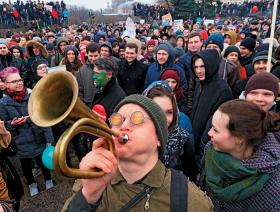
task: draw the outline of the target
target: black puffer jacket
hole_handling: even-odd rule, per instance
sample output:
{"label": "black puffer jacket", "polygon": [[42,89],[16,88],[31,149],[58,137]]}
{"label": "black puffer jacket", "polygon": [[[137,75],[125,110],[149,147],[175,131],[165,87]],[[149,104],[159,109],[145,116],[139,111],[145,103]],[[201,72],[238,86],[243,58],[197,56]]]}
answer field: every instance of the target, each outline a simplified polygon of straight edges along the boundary
{"label": "black puffer jacket", "polygon": [[26,86],[29,87],[29,83],[27,75],[27,66],[24,60],[16,58],[14,58],[10,52],[8,54],[4,56],[2,55],[0,55],[0,71],[1,71],[5,68],[12,66],[17,68],[19,70],[20,74],[20,75],[24,81]]}
{"label": "black puffer jacket", "polygon": [[16,148],[14,147],[9,146],[9,147],[4,149],[0,147],[0,171],[5,182],[7,187],[8,191],[9,198],[13,201],[13,206],[15,210],[18,210],[19,204],[21,198],[24,193],[23,186],[19,176],[12,164],[8,158],[8,156],[14,156],[16,153]]}
{"label": "black puffer jacket", "polygon": [[[218,52],[214,49],[209,49],[202,51],[193,56],[192,61],[192,65],[197,57],[199,57],[203,60],[205,67],[205,81],[197,81],[194,94],[193,105],[190,118],[191,119],[194,133],[196,153],[197,151],[198,153],[200,144],[201,137],[205,129],[206,125],[208,121],[220,105],[224,102],[232,99],[232,95],[231,90],[227,82],[222,79],[218,76],[219,64],[219,56]],[[193,70],[194,76],[196,72]]]}

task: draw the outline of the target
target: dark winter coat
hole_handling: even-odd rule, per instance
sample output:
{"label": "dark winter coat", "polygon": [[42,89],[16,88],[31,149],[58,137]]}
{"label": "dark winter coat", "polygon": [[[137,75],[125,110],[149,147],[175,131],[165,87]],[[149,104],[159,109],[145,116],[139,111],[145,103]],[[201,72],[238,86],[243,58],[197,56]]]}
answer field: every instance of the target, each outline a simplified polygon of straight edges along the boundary
{"label": "dark winter coat", "polygon": [[79,88],[79,92],[78,94],[80,99],[89,107],[91,107],[92,101],[93,103],[95,89],[93,77],[93,67],[90,67],[94,64],[89,64],[88,60],[87,63],[81,67],[80,71],[79,72],[78,71],[76,76]]}
{"label": "dark winter coat", "polygon": [[244,92],[246,85],[250,78],[248,77],[249,78],[242,79],[237,81],[232,91],[234,99],[235,98],[239,98],[239,97],[243,90]]}
{"label": "dark winter coat", "polygon": [[[219,56],[218,52],[214,49],[208,49],[198,53],[193,57],[192,61],[194,62],[194,58],[198,56],[203,60],[205,67],[205,81],[197,81],[195,89],[193,101],[193,105],[190,118],[191,119],[194,133],[196,152],[200,151],[199,150],[199,146],[201,137],[205,129],[207,122],[222,103],[231,99],[232,99],[232,95],[231,90],[227,83],[222,79],[218,75],[219,66],[219,62],[212,62],[215,61],[219,61]],[[194,75],[196,70],[193,70]]]}
{"label": "dark winter coat", "polygon": [[180,66],[185,72],[185,74],[188,84],[189,82],[189,80],[192,74],[192,67],[191,60],[194,54],[195,53],[193,53],[189,51],[187,52],[182,56],[180,58],[176,64]]}
{"label": "dark winter coat", "polygon": [[181,57],[177,63],[177,65],[178,65],[184,69],[187,81],[188,88],[186,92],[185,91],[186,101],[185,108],[186,106],[185,113],[188,115],[190,115],[192,108],[193,97],[195,88],[195,76],[192,71],[192,65],[191,60],[194,54],[194,53],[188,51]]}
{"label": "dark winter coat", "polygon": [[119,70],[117,76],[117,77],[119,84],[126,93],[127,95],[136,94],[140,94],[142,93],[144,89],[144,85],[147,71],[147,65],[144,64],[136,59],[130,66],[127,61],[128,60],[123,60],[119,62]]}
{"label": "dark winter coat", "polygon": [[13,205],[15,208],[19,206],[19,204],[20,200],[24,193],[23,186],[19,176],[16,170],[8,158],[8,156],[14,156],[6,153],[9,151],[6,149],[1,149],[0,152],[0,171],[2,175],[4,181],[8,190],[9,199],[13,201]]}
{"label": "dark winter coat", "polygon": [[107,116],[108,118],[112,114],[115,107],[122,99],[126,97],[126,95],[125,93],[118,83],[116,79],[117,78],[112,77],[111,79],[105,87],[103,91],[95,94],[92,105],[99,104],[100,104],[105,108]]}
{"label": "dark winter coat", "polygon": [[22,125],[16,126],[12,126],[11,122],[13,118],[18,117],[27,116],[28,114],[27,107],[28,109],[28,103],[29,95],[27,91],[24,99],[20,102],[14,101],[10,96],[6,95],[0,100],[0,118],[5,121],[5,125],[12,135],[12,137],[15,142],[17,146],[17,151],[16,156],[19,158],[33,158],[43,153],[43,152],[46,147],[46,142],[51,143],[54,141],[52,132],[50,128],[41,128],[32,123],[32,122],[29,118],[26,123]]}
{"label": "dark winter coat", "polygon": [[24,60],[16,58],[13,57],[11,53],[8,53],[6,56],[0,55],[0,71],[1,71],[5,68],[12,66],[17,68],[19,70],[20,74],[20,75],[24,81],[26,86],[29,87],[30,87],[27,79],[27,69],[26,62]]}
{"label": "dark winter coat", "polygon": [[254,54],[253,52],[249,57],[240,57],[239,59],[241,66],[245,66],[251,64],[253,62]]}
{"label": "dark winter coat", "polygon": [[222,58],[221,58],[219,66],[219,77],[220,77],[226,81],[230,87],[231,88],[233,88],[237,80],[239,80],[239,73],[236,65]]}

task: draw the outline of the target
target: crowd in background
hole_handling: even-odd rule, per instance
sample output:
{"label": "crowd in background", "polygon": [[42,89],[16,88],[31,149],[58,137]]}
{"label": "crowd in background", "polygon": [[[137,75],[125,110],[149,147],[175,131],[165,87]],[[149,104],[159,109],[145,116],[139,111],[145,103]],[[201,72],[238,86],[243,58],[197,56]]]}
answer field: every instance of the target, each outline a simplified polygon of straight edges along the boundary
{"label": "crowd in background", "polygon": [[[263,0],[261,1],[245,1],[241,3],[232,1],[233,2],[223,3],[220,1],[218,1],[213,5],[210,6],[215,10],[214,14],[218,15],[222,17],[247,17],[249,14],[254,15],[260,14],[263,16],[271,16],[273,7],[273,1],[269,0]],[[147,20],[151,17],[153,20],[160,19],[164,15],[169,13],[175,18],[176,11],[175,7],[171,4],[167,6],[167,5],[163,6],[142,4],[138,3],[133,6],[133,14]],[[199,6],[200,8],[196,14],[189,14],[192,16],[199,16],[203,14],[202,8],[204,7]],[[208,13],[203,15],[208,17]],[[278,7],[278,14],[280,10]]]}
{"label": "crowd in background", "polygon": [[[184,22],[184,29],[175,30],[173,26],[163,26],[161,22],[155,20],[151,23],[135,23],[137,37],[131,38],[124,23],[116,23],[58,27],[54,30],[49,28],[33,29],[26,32],[17,32],[7,31],[0,40],[0,74],[1,84],[0,117],[11,134],[17,147],[17,152],[13,154],[20,161],[25,181],[31,196],[39,195],[38,185],[31,169],[41,169],[45,182],[45,188],[49,189],[55,186],[49,171],[43,165],[40,159],[46,146],[54,145],[67,125],[61,124],[46,128],[37,127],[28,117],[27,106],[31,91],[41,79],[48,75],[50,69],[58,66],[72,74],[78,85],[79,98],[101,118],[117,128],[116,120],[128,123],[129,127],[142,126],[132,114],[129,121],[115,113],[115,108],[126,96],[137,94],[150,98],[160,106],[166,116],[168,131],[168,136],[160,134],[159,140],[165,137],[167,143],[158,148],[161,161],[166,167],[178,170],[203,189],[211,199],[216,211],[280,211],[280,169],[279,162],[280,148],[278,123],[280,119],[277,115],[272,116],[269,112],[279,112],[280,108],[278,95],[280,74],[280,23],[276,23],[275,38],[270,41],[271,19],[246,17],[242,20],[229,18],[219,24],[189,21]],[[92,138],[83,134],[73,137],[75,152],[80,162],[91,150]],[[8,200],[15,199],[14,209],[18,209],[20,196],[7,195]],[[273,44],[272,60],[268,58],[269,43]],[[154,8],[152,16],[160,15],[161,7]],[[228,5],[228,9],[234,13],[235,9]],[[266,73],[268,65],[271,65],[270,73]],[[162,131],[160,124],[157,129],[157,133]]]}
{"label": "crowd in background", "polygon": [[[25,2],[18,0],[14,2],[13,4],[11,0],[8,2],[3,1],[0,5],[0,25],[7,28],[12,28],[23,24],[25,25],[29,24],[34,25],[38,25],[39,28],[44,27],[48,27],[52,25],[57,25],[58,23],[63,24],[67,24],[69,15],[67,10],[66,5],[63,1],[59,2],[60,1],[54,2],[55,1],[46,2],[38,0],[37,2],[29,0]],[[48,8],[45,6],[51,6]]]}

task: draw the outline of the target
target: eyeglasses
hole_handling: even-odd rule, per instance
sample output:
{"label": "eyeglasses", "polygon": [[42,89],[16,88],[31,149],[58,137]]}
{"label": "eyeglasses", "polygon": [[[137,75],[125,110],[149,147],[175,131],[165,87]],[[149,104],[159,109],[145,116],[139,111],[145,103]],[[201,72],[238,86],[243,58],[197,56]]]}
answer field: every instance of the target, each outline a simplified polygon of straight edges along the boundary
{"label": "eyeglasses", "polygon": [[[132,113],[129,118],[130,120],[130,124],[134,126],[136,125],[140,125],[144,123],[144,118],[149,118],[151,117],[145,116],[142,112],[138,111],[136,111]],[[110,125],[113,127],[119,127],[123,124],[126,119],[124,116],[119,113],[114,113],[110,116],[109,121]]]}
{"label": "eyeglasses", "polygon": [[67,44],[61,44],[58,46],[67,46]]}
{"label": "eyeglasses", "polygon": [[15,80],[8,82],[5,83],[10,83],[14,84],[23,83],[23,79],[17,79],[19,80]]}

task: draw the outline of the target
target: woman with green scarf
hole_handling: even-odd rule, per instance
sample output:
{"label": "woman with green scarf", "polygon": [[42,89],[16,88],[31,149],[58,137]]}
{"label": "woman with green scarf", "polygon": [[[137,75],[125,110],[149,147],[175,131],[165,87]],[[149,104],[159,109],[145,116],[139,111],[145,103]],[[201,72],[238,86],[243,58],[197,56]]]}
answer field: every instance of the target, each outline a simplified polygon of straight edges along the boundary
{"label": "woman with green scarf", "polygon": [[208,133],[211,139],[205,149],[204,162],[204,169],[201,175],[201,181],[203,187],[212,200],[214,204],[215,211],[280,211],[280,136],[279,132],[280,126],[280,117],[276,113],[266,112],[256,105],[247,101],[241,100],[232,100],[221,105],[214,115],[212,121],[212,128]]}

